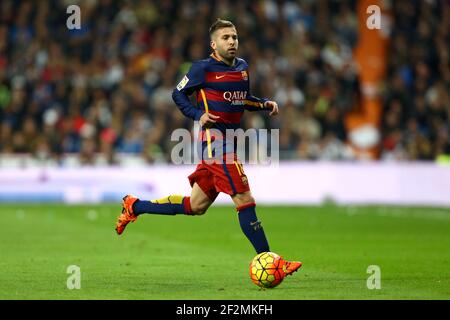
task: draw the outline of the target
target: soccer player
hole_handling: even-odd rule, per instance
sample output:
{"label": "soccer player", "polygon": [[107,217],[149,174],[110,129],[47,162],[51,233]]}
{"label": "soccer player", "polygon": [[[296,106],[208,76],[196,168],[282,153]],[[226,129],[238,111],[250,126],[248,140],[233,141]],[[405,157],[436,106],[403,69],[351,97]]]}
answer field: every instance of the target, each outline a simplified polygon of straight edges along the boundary
{"label": "soccer player", "polygon": [[[250,95],[249,75],[246,61],[236,56],[239,42],[235,26],[229,21],[218,19],[210,28],[210,43],[213,53],[206,59],[194,62],[188,72],[173,91],[172,97],[177,106],[185,116],[200,122],[202,127],[201,138],[203,148],[208,148],[208,156],[202,158],[195,171],[188,178],[192,187],[191,196],[171,195],[162,199],[150,201],[141,200],[132,195],[126,195],[123,199],[123,208],[115,229],[120,236],[129,222],[134,222],[142,213],[170,215],[180,214],[193,215],[200,215],[204,214],[217,197],[219,193],[223,192],[230,195],[236,207],[241,228],[243,232],[249,240],[257,253],[270,251],[268,242],[260,222],[257,218],[255,200],[251,193],[247,177],[244,172],[242,164],[238,160],[234,149],[230,151],[226,148],[227,140],[216,133],[213,137],[216,141],[223,141],[223,148],[224,152],[220,157],[228,156],[227,161],[207,161],[209,157],[218,155],[212,154],[210,129],[225,134],[226,129],[238,129],[240,125],[240,120],[244,110],[255,111],[268,110],[271,117],[278,114],[278,106],[276,102]],[[283,260],[283,269],[286,275],[290,275],[301,267],[301,262],[291,262]],[[190,102],[189,97],[195,91],[197,98],[197,107]]]}

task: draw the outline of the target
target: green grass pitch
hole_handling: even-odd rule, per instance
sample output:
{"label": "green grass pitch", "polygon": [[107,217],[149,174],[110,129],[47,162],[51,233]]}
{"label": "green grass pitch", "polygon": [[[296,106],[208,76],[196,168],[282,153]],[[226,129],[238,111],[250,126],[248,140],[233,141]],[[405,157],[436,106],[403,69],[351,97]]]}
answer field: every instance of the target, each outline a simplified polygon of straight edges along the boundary
{"label": "green grass pitch", "polygon": [[[376,206],[350,207],[329,205],[318,207],[272,207],[258,206],[257,211],[273,251],[288,259],[297,259],[305,263],[299,272],[285,279],[281,285],[273,289],[261,290],[252,283],[248,274],[248,264],[256,254],[240,229],[236,211],[231,207],[213,206],[205,215],[196,217],[143,215],[134,223],[129,225],[122,236],[116,236],[114,229],[116,218],[120,212],[120,205],[4,205],[0,206],[0,299],[224,299],[450,299],[450,210],[437,208],[380,207]],[[67,267],[75,264],[81,269],[81,289],[68,290],[67,285]],[[381,272],[381,289],[368,290],[367,285],[368,265],[379,265]]]}

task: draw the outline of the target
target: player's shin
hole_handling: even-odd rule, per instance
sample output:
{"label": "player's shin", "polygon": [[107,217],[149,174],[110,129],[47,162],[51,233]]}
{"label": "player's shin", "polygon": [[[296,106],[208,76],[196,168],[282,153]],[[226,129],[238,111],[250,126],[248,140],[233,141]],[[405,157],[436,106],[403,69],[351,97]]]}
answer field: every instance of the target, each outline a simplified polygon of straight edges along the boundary
{"label": "player's shin", "polygon": [[270,251],[268,243],[263,229],[261,225],[261,222],[257,219],[255,207],[255,203],[252,203],[237,207],[240,225],[242,230],[246,236],[252,244],[256,251],[258,253]]}
{"label": "player's shin", "polygon": [[180,214],[191,214],[190,197],[187,197],[179,195],[172,195],[156,200],[146,201],[142,200],[138,200],[134,203],[133,208],[135,215],[139,215],[144,213],[151,214],[173,215]]}

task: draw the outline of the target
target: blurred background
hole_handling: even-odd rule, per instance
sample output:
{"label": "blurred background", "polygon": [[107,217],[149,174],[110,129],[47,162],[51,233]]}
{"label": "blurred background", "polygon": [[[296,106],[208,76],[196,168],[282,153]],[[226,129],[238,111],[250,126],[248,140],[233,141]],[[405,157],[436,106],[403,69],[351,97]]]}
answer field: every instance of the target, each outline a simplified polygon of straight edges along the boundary
{"label": "blurred background", "polygon": [[[385,160],[433,160],[450,153],[449,126],[449,87],[450,83],[449,52],[450,9],[448,1],[379,1],[383,11],[382,30],[368,30],[364,20],[358,22],[358,1],[191,1],[100,0],[78,1],[24,1],[2,0],[0,6],[0,150],[2,155],[27,154],[45,163],[64,164],[65,155],[77,154],[76,164],[120,163],[119,154],[139,155],[146,163],[169,162],[171,146],[170,133],[178,127],[192,128],[193,122],[183,117],[171,99],[171,91],[190,66],[191,61],[205,58],[210,54],[208,28],[217,17],[233,21],[237,27],[240,41],[239,55],[249,62],[253,93],[258,96],[272,98],[280,104],[280,117],[270,119],[262,114],[247,114],[243,122],[244,127],[280,128],[281,159],[321,159],[334,160],[367,158]],[[379,43],[373,64],[381,70],[375,85],[379,101],[367,107],[370,88],[364,91],[364,60],[358,57],[368,39]],[[71,4],[79,4],[81,11],[81,29],[68,30],[66,8]],[[356,130],[369,122],[376,130]],[[370,16],[363,10],[366,19]]]}
{"label": "blurred background", "polygon": [[[264,113],[245,113],[243,128],[280,128],[280,159],[292,161],[320,160],[346,162],[433,163],[448,163],[450,156],[449,50],[450,4],[444,0],[409,1],[343,0],[296,1],[280,0],[242,1],[152,1],[148,0],[24,1],[2,0],[0,4],[0,168],[30,168],[42,167],[73,168],[110,165],[126,167],[170,164],[171,147],[170,134],[177,128],[191,129],[194,123],[182,115],[171,99],[171,92],[193,61],[205,58],[210,54],[208,28],[218,17],[231,20],[237,27],[240,43],[239,55],[249,61],[252,93],[257,96],[270,98],[278,102],[281,111],[279,117],[268,118]],[[81,10],[81,29],[68,30],[66,22],[70,15],[66,10],[70,4],[77,4]],[[381,8],[381,29],[371,29],[366,25],[370,15],[366,10],[372,4]]]}

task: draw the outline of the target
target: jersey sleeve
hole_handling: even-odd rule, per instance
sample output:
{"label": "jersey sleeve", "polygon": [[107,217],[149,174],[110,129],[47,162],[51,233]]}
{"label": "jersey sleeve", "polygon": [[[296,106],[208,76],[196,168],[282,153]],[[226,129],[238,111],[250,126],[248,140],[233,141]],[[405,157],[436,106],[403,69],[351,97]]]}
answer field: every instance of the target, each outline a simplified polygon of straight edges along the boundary
{"label": "jersey sleeve", "polygon": [[200,109],[192,104],[189,97],[192,93],[199,89],[204,85],[205,79],[204,70],[200,62],[194,62],[191,67],[187,74],[185,75],[174,89],[172,93],[172,97],[175,103],[180,110],[185,116],[190,118],[194,120],[199,120],[204,112]]}

